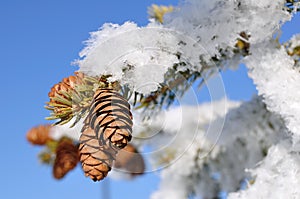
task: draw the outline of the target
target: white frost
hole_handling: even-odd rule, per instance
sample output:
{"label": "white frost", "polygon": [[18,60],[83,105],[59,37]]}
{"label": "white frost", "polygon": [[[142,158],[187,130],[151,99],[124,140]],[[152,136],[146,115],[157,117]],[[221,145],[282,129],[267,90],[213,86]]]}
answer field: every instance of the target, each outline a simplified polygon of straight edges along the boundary
{"label": "white frost", "polygon": [[253,54],[246,59],[245,62],[250,71],[249,75],[254,81],[257,87],[259,95],[263,96],[268,108],[283,117],[289,130],[299,137],[300,135],[300,73],[293,68],[294,64],[294,60],[288,55],[283,47],[278,48],[278,46],[274,43],[264,43],[254,46],[251,52]]}
{"label": "white frost", "polygon": [[[243,171],[247,168],[253,168],[257,162],[264,158],[264,153],[270,146],[286,136],[284,126],[280,119],[265,109],[265,105],[261,102],[261,98],[257,97],[250,102],[244,103],[240,106],[235,102],[226,102],[227,106],[224,110],[224,101],[214,102],[193,107],[185,106],[179,107],[160,113],[144,126],[135,129],[136,137],[151,135],[149,139],[143,141],[143,145],[150,145],[156,151],[163,147],[166,147],[158,153],[151,157],[154,168],[159,164],[167,167],[162,170],[160,188],[150,197],[153,199],[162,199],[171,197],[178,198],[185,198],[192,193],[207,198],[215,197],[218,192],[214,189],[219,186],[219,191],[235,191],[239,186],[240,182],[249,175]],[[215,126],[223,126],[221,136],[218,128]],[[219,176],[216,180],[215,176]]]}
{"label": "white frost", "polygon": [[225,49],[229,46],[233,47],[241,32],[245,32],[251,34],[250,43],[253,44],[272,37],[273,34],[280,28],[280,24],[288,20],[290,20],[291,16],[284,8],[285,1],[281,0],[266,1],[254,0],[241,0],[237,1],[233,0],[229,0],[225,1],[221,0],[208,0],[204,1],[196,0],[185,0],[177,10],[179,11],[168,14],[165,18],[165,26],[169,28],[174,29],[183,33],[198,41],[200,45],[206,49],[209,55],[220,55],[218,51],[220,48]]}
{"label": "white frost", "polygon": [[253,185],[247,185],[249,186],[246,190],[235,193],[230,194],[228,198],[231,199],[266,198],[270,198],[277,199],[287,198],[300,199],[300,191],[299,187],[300,181],[300,159],[298,153],[294,153],[289,149],[293,146],[288,141],[284,141],[270,148],[268,155],[259,165],[256,169],[251,170],[252,176],[257,176]]}
{"label": "white frost", "polygon": [[159,83],[163,83],[164,75],[168,69],[174,66],[175,63],[182,62],[186,63],[185,67],[177,68],[179,72],[187,69],[201,71],[204,65],[207,68],[212,68],[221,63],[216,63],[210,58],[214,57],[220,59],[225,55],[230,63],[231,59],[236,60],[232,66],[225,65],[234,68],[237,62],[232,51],[241,31],[251,35],[250,40],[251,45],[270,38],[279,29],[281,24],[290,19],[291,15],[284,9],[284,0],[266,1],[230,0],[226,1],[216,0],[208,0],[204,1],[194,0],[186,0],[174,12],[166,16],[163,26],[152,22],[144,27],[138,27],[135,23],[127,22],[122,25],[112,24],[105,24],[97,31],[91,33],[91,38],[86,42],[87,46],[80,52],[80,59],[75,62],[80,66],[80,71],[93,76],[97,75],[110,74],[114,76],[110,80],[118,80],[123,84],[127,84],[131,88],[136,91],[146,94],[157,89]]}
{"label": "white frost", "polygon": [[121,83],[126,84],[137,91],[147,94],[152,91],[157,90],[158,84],[164,81],[164,75],[168,69],[178,62],[176,54],[178,49],[174,47],[177,42],[172,32],[162,28],[161,26],[153,24],[142,28],[137,27],[135,23],[127,22],[121,26],[114,24],[106,24],[98,31],[91,33],[91,39],[87,41],[87,46],[80,54],[82,59],[77,61],[80,67],[80,71],[88,74],[92,76],[106,74],[110,74],[114,76],[110,80],[119,80]]}

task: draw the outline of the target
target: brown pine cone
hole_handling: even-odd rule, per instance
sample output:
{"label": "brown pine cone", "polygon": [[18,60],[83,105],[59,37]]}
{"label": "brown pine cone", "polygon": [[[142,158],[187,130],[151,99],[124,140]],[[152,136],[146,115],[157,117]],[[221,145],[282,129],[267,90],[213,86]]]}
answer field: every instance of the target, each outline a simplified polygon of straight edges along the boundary
{"label": "brown pine cone", "polygon": [[32,144],[37,145],[45,145],[47,142],[52,140],[49,135],[50,130],[51,126],[52,125],[45,124],[47,125],[41,125],[31,128],[27,133],[26,137],[28,141]]}
{"label": "brown pine cone", "polygon": [[83,82],[84,74],[80,72],[74,72],[74,76],[70,76],[66,78],[64,78],[62,82],[64,82],[69,88],[74,89],[76,85],[84,83]]}
{"label": "brown pine cone", "polygon": [[53,167],[53,174],[54,178],[59,179],[63,178],[68,172],[75,168],[79,160],[78,147],[74,145],[73,141],[67,138],[62,138],[59,142],[57,147],[56,150],[56,156]]}
{"label": "brown pine cone", "polygon": [[129,103],[116,91],[112,89],[103,88],[99,88],[95,93],[88,116],[86,117],[85,124],[80,139],[80,147],[79,145],[80,159],[85,175],[90,177],[92,180],[97,181],[101,180],[106,177],[112,166],[117,154],[118,150],[126,146],[131,137],[132,125],[132,116]]}
{"label": "brown pine cone", "polygon": [[84,171],[86,176],[90,177],[93,181],[99,181],[103,179],[107,176],[108,172],[110,171],[117,152],[107,145],[102,145],[100,144],[97,136],[95,131],[89,127],[85,126],[82,131],[82,133],[80,139],[79,154],[80,152],[80,160],[82,164],[82,167]]}
{"label": "brown pine cone", "polygon": [[79,72],[75,72],[74,74],[75,74],[74,76],[70,76],[66,78],[65,78],[60,82],[56,84],[53,86],[48,94],[49,98],[50,98],[50,102],[56,103],[58,104],[62,104],[63,102],[52,99],[55,97],[61,97],[67,99],[68,97],[62,92],[68,92],[73,91],[76,85],[81,84],[82,84],[84,76],[84,74]]}
{"label": "brown pine cone", "polygon": [[144,160],[142,156],[132,144],[128,144],[128,145],[118,152],[117,157],[116,155],[116,160],[114,163],[114,167],[117,168],[124,170],[127,172],[129,172],[132,176],[139,175],[143,174],[145,169],[145,164]]}
{"label": "brown pine cone", "polygon": [[76,112],[77,118],[75,123],[79,120],[82,113],[77,113],[78,110],[82,110],[82,106],[83,98],[76,90],[76,86],[83,85],[84,83],[84,74],[79,72],[74,72],[75,75],[65,78],[60,82],[54,85],[51,90],[48,94],[50,100],[45,107],[48,110],[52,111],[51,116],[47,118],[51,120],[55,119],[61,119],[55,124],[64,124],[70,121],[74,116]]}
{"label": "brown pine cone", "polygon": [[112,89],[104,89],[100,88],[95,92],[94,99],[92,103],[90,111],[85,122],[93,129],[94,129],[99,140],[101,145],[109,144],[112,148],[119,149],[124,148],[131,139],[132,125],[132,115],[130,111],[130,106],[126,99],[125,99],[116,91]]}

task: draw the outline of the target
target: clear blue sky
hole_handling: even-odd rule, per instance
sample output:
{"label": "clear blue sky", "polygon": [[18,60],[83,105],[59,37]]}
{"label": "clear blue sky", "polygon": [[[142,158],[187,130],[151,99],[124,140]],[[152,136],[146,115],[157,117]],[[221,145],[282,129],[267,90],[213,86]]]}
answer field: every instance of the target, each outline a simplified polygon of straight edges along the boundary
{"label": "clear blue sky", "polygon": [[[176,5],[177,0],[134,0],[122,1],[112,0],[108,1],[92,0],[81,1],[77,0],[0,0],[0,52],[2,76],[0,80],[2,89],[1,99],[2,112],[0,121],[2,125],[2,141],[0,148],[2,153],[0,169],[0,182],[1,198],[12,199],[22,198],[27,199],[36,199],[71,198],[75,199],[88,198],[101,198],[101,183],[95,183],[84,177],[80,167],[60,181],[53,180],[50,168],[39,164],[36,156],[41,148],[29,145],[25,139],[26,131],[35,125],[45,123],[44,117],[48,116],[49,112],[42,108],[48,99],[47,94],[52,85],[58,82],[63,78],[73,73],[77,68],[69,64],[78,57],[78,53],[83,47],[82,41],[86,40],[89,36],[89,32],[93,31],[106,22],[121,23],[130,20],[142,25],[147,24],[147,7],[153,3],[166,5],[171,4]],[[151,173],[131,182],[125,181],[110,181],[111,199],[147,198],[158,186],[158,179],[157,174]],[[252,82],[248,79],[245,68],[241,68],[237,71],[224,73],[224,81],[228,97],[235,100],[247,100],[256,92]],[[299,15],[293,24],[287,25],[284,32],[284,39],[288,38],[292,32],[299,32]]]}

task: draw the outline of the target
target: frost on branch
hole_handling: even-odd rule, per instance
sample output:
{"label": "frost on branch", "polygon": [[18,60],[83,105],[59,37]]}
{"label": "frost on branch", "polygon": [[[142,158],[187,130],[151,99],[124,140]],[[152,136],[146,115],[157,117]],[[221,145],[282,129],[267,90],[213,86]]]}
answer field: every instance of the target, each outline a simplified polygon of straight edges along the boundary
{"label": "frost on branch", "polygon": [[[245,168],[253,168],[258,162],[264,158],[268,149],[272,144],[276,143],[285,136],[285,129],[282,122],[278,117],[267,111],[265,106],[259,97],[255,97],[252,101],[244,103],[240,105],[235,102],[227,102],[229,113],[223,106],[225,101],[214,102],[211,104],[204,104],[198,107],[184,107],[172,109],[158,115],[149,124],[134,130],[140,132],[137,137],[141,136],[145,137],[147,133],[151,135],[158,133],[151,139],[146,140],[144,144],[152,146],[157,150],[163,146],[165,147],[152,157],[152,162],[154,166],[160,165],[167,166],[161,173],[161,184],[159,189],[152,196],[153,199],[175,198],[176,199],[186,198],[190,195],[195,195],[207,198],[212,198],[217,196],[220,191],[234,191],[238,190],[242,181],[251,176],[244,172]],[[220,137],[220,126],[222,126],[225,121],[223,130]],[[180,116],[185,120],[180,120]]]}
{"label": "frost on branch", "polygon": [[[211,161],[208,167],[213,171],[220,174],[219,184],[220,182],[220,189],[227,192],[239,190],[241,182],[247,178],[252,178],[245,171],[245,169],[254,167],[258,162],[264,158],[269,147],[278,142],[282,139],[287,136],[285,132],[287,131],[282,120],[271,112],[267,111],[266,106],[262,101],[262,97],[255,97],[249,102],[242,103],[240,107],[232,109],[228,112],[222,133],[218,141],[219,145],[224,147],[224,152],[219,155],[217,161]],[[219,119],[214,122],[218,122]]]}
{"label": "frost on branch", "polygon": [[253,176],[257,176],[253,185],[249,185],[248,189],[235,193],[230,194],[228,198],[231,199],[237,199],[260,198],[272,198],[276,199],[289,198],[299,198],[300,194],[299,183],[300,185],[300,161],[299,154],[291,151],[292,145],[290,141],[286,140],[274,146],[269,149],[267,157],[254,169],[250,171]]}
{"label": "frost on branch", "polygon": [[[208,73],[214,73],[221,69],[228,67],[234,68],[238,65],[241,53],[236,46],[237,40],[242,40],[245,42],[250,42],[251,45],[270,38],[279,29],[280,25],[291,18],[291,13],[285,5],[286,2],[282,0],[270,1],[249,1],[245,0],[233,1],[235,0],[223,1],[218,0],[208,1],[188,0],[179,5],[172,14],[167,14],[163,24],[158,24],[152,21],[145,27],[139,27],[135,24],[131,22],[127,22],[122,25],[112,24],[105,24],[98,31],[91,33],[91,38],[86,42],[87,46],[80,52],[80,59],[75,62],[80,66],[80,71],[92,76],[99,75],[112,75],[111,80],[115,80],[120,81],[122,85],[127,85],[133,90],[143,94],[147,94],[157,90],[158,84],[164,82],[166,72],[176,64],[180,66],[176,68],[176,72],[189,70],[199,72],[203,77]],[[206,71],[203,69],[212,69],[212,71]],[[248,37],[241,37],[242,33]]]}
{"label": "frost on branch", "polygon": [[259,95],[263,96],[268,108],[278,114],[284,119],[289,130],[299,137],[300,135],[300,89],[300,73],[294,67],[294,61],[287,53],[284,47],[278,47],[276,43],[270,42],[267,42],[258,44],[252,48],[252,55],[245,59],[245,62],[250,71],[249,75],[254,81],[258,90]]}
{"label": "frost on branch", "polygon": [[111,79],[118,80],[123,84],[128,84],[137,91],[144,93],[148,93],[157,89],[157,86],[151,86],[145,91],[145,85],[153,82],[157,84],[164,80],[164,75],[168,69],[168,68],[179,62],[176,55],[176,38],[170,33],[158,26],[146,28],[140,28],[135,24],[131,22],[127,22],[121,26],[114,24],[106,24],[98,31],[91,33],[91,37],[87,42],[87,47],[79,54],[83,59],[76,62],[80,65],[80,70],[89,75],[109,74],[113,75]]}
{"label": "frost on branch", "polygon": [[[203,169],[210,158],[214,159],[220,151],[220,149],[217,145],[214,149],[214,141],[210,141],[205,138],[206,130],[211,122],[218,117],[223,117],[228,109],[229,108],[238,106],[238,103],[234,102],[229,102],[225,99],[218,102],[210,103],[206,103],[200,106],[184,106],[172,108],[165,112],[163,111],[142,126],[139,126],[133,130],[139,132],[135,137],[151,137],[151,139],[141,140],[143,145],[149,145],[153,148],[155,152],[150,158],[154,168],[163,168],[161,175],[161,185],[159,190],[153,194],[151,198],[161,198],[159,199],[170,198],[179,199],[186,198],[189,194],[194,192],[194,183],[199,181],[199,170]],[[204,188],[210,189],[211,185]],[[221,128],[222,123],[217,125]],[[207,156],[209,152],[211,152],[209,156]],[[207,179],[200,179],[205,181]]]}
{"label": "frost on branch", "polygon": [[285,8],[285,1],[281,0],[270,1],[248,0],[241,0],[237,1],[231,0],[227,1],[217,0],[208,1],[188,0],[176,11],[166,16],[165,23],[166,27],[175,29],[189,35],[193,38],[197,39],[201,45],[205,47],[209,55],[215,55],[221,56],[218,52],[219,49],[225,49],[229,46],[233,47],[239,34],[242,32],[251,33],[250,43],[256,43],[267,38],[271,38],[275,31],[278,30],[280,22],[284,22],[290,19],[290,15]]}

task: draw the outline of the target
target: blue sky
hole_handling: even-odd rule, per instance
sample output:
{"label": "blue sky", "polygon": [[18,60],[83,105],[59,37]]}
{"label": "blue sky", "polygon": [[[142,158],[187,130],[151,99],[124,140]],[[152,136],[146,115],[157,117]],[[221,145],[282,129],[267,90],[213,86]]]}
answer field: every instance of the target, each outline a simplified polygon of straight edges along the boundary
{"label": "blue sky", "polygon": [[[0,37],[0,52],[2,76],[0,80],[3,90],[0,98],[2,107],[1,121],[2,127],[2,143],[0,147],[2,154],[0,169],[1,198],[49,199],[66,197],[75,199],[88,198],[101,198],[101,187],[106,182],[96,183],[85,177],[79,167],[59,182],[52,178],[51,168],[39,164],[36,156],[41,148],[32,146],[27,143],[25,137],[26,131],[35,125],[45,123],[44,118],[50,113],[43,108],[44,104],[48,99],[47,94],[53,84],[57,83],[64,77],[68,76],[78,69],[74,66],[70,66],[71,62],[78,57],[78,53],[83,47],[82,41],[86,40],[89,36],[89,32],[96,30],[105,22],[122,23],[129,20],[144,26],[147,22],[147,7],[154,3],[167,5],[171,4],[176,5],[177,1],[173,0],[150,0],[146,1],[136,0],[121,1],[113,0],[108,1],[92,0],[83,1],[75,0],[54,0],[50,1],[40,0],[0,0],[0,22],[1,26]],[[110,180],[111,199],[147,198],[158,186],[158,179],[157,174],[151,173],[130,182]],[[246,69],[242,67],[238,70],[224,73],[223,78],[228,98],[236,100],[247,100],[256,92],[251,80],[247,76]],[[299,24],[300,20],[298,15],[294,22],[284,26],[283,39],[289,38],[293,32],[300,32]]]}

